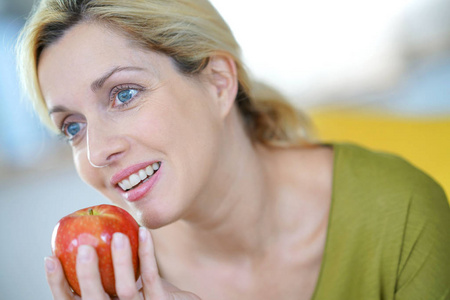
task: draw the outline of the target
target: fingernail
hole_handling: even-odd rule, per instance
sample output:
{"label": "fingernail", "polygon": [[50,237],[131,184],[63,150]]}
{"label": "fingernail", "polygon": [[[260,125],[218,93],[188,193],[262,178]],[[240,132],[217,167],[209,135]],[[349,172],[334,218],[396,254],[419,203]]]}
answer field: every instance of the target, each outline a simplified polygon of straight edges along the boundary
{"label": "fingernail", "polygon": [[56,265],[52,258],[48,257],[45,257],[44,259],[46,271],[50,273],[52,272],[56,269]]}
{"label": "fingernail", "polygon": [[146,228],[144,227],[140,227],[139,230],[139,238],[141,242],[145,242],[147,239],[147,235],[148,233]]}
{"label": "fingernail", "polygon": [[92,252],[89,245],[80,245],[78,249],[78,254],[77,256],[79,261],[84,263],[86,262],[90,262],[92,258]]}
{"label": "fingernail", "polygon": [[116,249],[123,249],[125,244],[124,235],[122,233],[116,232],[118,233],[114,233],[113,238],[113,244]]}

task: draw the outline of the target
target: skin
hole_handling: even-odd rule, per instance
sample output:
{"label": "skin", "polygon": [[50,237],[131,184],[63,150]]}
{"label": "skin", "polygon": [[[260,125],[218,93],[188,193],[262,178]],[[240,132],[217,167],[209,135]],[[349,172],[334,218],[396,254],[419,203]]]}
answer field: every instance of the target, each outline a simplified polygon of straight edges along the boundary
{"label": "skin", "polygon": [[[68,30],[62,38],[44,50],[38,66],[40,85],[52,118],[56,125],[76,123],[82,128],[71,142],[76,169],[83,180],[105,195],[114,203],[126,209],[143,225],[152,230],[151,236],[146,230],[139,245],[143,289],[135,285],[130,274],[126,240],[119,248],[112,246],[117,254],[114,263],[118,270],[117,287],[120,299],[141,299],[143,295],[152,299],[199,299],[291,299],[310,299],[316,285],[322,260],[331,195],[333,154],[332,149],[325,147],[302,149],[274,149],[253,144],[246,134],[234,101],[237,91],[237,76],[234,61],[225,53],[216,53],[200,76],[188,77],[178,71],[169,57],[137,46],[120,33],[97,23],[81,23]],[[146,161],[161,161],[159,177],[153,188],[138,201],[130,202],[110,182],[111,176],[128,167]],[[77,266],[83,297],[105,299],[94,262],[97,258],[93,249],[86,246],[86,254]],[[56,258],[51,257],[46,260],[47,276],[54,297],[58,299],[73,299]],[[118,87],[122,90],[131,88],[138,93],[124,106],[116,99]],[[100,87],[92,88],[94,83],[117,67],[124,68],[107,78]]]}

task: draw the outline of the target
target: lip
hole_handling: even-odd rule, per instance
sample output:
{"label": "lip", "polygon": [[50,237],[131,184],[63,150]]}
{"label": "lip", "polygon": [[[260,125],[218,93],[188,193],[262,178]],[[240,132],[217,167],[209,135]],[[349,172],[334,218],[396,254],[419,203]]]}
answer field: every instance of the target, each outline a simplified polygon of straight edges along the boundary
{"label": "lip", "polygon": [[130,202],[134,202],[139,200],[145,196],[152,188],[158,179],[159,179],[161,167],[152,177],[148,178],[148,179],[132,189],[127,191],[123,191],[120,187],[117,186],[116,188],[125,200],[129,201]]}
{"label": "lip", "polygon": [[116,173],[112,176],[110,180],[110,185],[115,186],[120,182],[125,179],[126,179],[131,175],[137,172],[142,169],[144,169],[148,166],[159,161],[148,161],[150,162],[145,162],[133,165]]}
{"label": "lip", "polygon": [[143,169],[152,164],[160,161],[150,161],[152,162],[147,162],[136,164],[118,172],[111,178],[110,182],[124,199],[130,202],[137,201],[143,197],[151,190],[155,183],[158,179],[160,175],[160,170],[163,164],[160,164],[160,167],[156,173],[152,176],[132,189],[127,191],[122,190],[117,184],[124,179],[128,178],[131,174],[135,173],[140,170]]}

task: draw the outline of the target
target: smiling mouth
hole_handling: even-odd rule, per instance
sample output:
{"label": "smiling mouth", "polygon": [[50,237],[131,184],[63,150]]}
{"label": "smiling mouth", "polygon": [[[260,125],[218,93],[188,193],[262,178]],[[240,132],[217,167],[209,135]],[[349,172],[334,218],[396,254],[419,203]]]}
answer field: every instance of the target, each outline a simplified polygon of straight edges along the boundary
{"label": "smiling mouth", "polygon": [[135,173],[131,174],[128,178],[123,180],[118,183],[118,186],[124,191],[128,191],[139,185],[139,184],[148,180],[159,170],[161,163],[162,162],[156,162],[151,165],[150,165],[145,168],[140,170]]}

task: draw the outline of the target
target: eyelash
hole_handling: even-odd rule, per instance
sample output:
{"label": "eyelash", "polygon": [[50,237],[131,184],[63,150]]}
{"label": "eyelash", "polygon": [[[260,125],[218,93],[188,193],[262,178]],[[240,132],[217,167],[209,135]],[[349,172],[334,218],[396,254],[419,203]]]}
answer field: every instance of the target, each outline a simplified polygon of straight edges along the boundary
{"label": "eyelash", "polygon": [[[63,121],[63,123],[60,127],[60,131],[61,131],[58,137],[62,140],[68,143],[72,143],[78,136],[78,132],[77,134],[73,136],[68,136],[70,135],[66,134],[66,130],[68,127],[69,126],[74,123],[82,123],[80,122],[67,122],[67,123]],[[81,131],[86,125],[84,124],[80,130]]]}
{"label": "eyelash", "polygon": [[[125,85],[120,85],[115,87],[111,90],[110,97],[110,102],[112,103],[113,107],[121,107],[125,108],[126,107],[133,102],[133,101],[139,94],[139,93],[143,91],[143,88],[138,86],[127,84],[123,84]],[[114,105],[117,97],[119,93],[127,90],[135,90],[138,92],[129,100],[131,101],[123,102],[118,105]]]}

